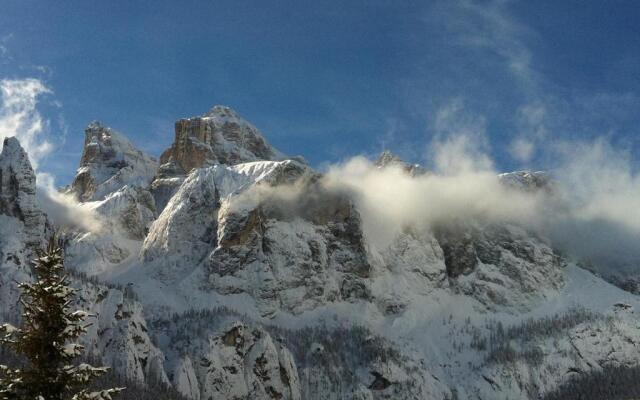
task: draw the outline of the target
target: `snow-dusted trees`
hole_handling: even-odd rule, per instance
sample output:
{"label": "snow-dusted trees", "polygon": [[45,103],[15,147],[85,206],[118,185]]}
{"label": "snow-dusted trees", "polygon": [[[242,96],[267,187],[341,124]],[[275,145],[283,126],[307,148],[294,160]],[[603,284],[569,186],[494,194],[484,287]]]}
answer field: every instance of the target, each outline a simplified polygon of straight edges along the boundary
{"label": "snow-dusted trees", "polygon": [[22,319],[22,326],[18,328],[6,323],[0,327],[0,343],[7,345],[11,349],[24,361],[19,368],[11,368],[0,364],[0,399],[85,400],[108,400],[122,389],[110,389],[94,392],[85,389],[90,380],[105,373],[108,368],[96,367],[83,363],[76,365],[72,361],[83,353],[83,346],[74,342],[86,332],[86,325],[87,312],[71,310],[76,291],[68,286],[64,269],[62,252],[55,238],[51,237],[45,251],[39,253],[33,268],[35,278],[34,282],[26,282],[19,284],[22,291],[21,303],[23,308]]}

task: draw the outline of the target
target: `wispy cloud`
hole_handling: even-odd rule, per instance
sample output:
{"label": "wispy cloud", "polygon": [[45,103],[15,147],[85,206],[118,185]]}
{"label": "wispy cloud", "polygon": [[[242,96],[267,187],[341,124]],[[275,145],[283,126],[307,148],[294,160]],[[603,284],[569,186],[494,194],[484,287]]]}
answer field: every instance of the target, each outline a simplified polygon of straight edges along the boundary
{"label": "wispy cloud", "polygon": [[442,2],[437,10],[445,17],[450,30],[460,43],[485,54],[494,54],[501,58],[507,71],[511,73],[528,91],[536,84],[536,73],[532,65],[532,54],[525,42],[525,38],[535,35],[525,25],[517,21],[510,13],[508,8],[511,2],[503,0],[481,1],[464,0],[460,1]]}
{"label": "wispy cloud", "polygon": [[0,38],[0,63],[6,63],[10,61],[11,61],[12,57],[10,53],[8,44],[13,37],[13,34],[8,34],[1,37]]}
{"label": "wispy cloud", "polygon": [[[7,137],[15,136],[28,154],[32,165],[36,171],[38,200],[40,206],[58,226],[65,226],[69,225],[91,231],[100,229],[101,224],[99,219],[94,212],[76,201],[72,196],[61,193],[55,188],[55,176],[45,171],[39,171],[38,167],[41,160],[55,149],[51,137],[51,124],[50,119],[44,117],[39,110],[40,101],[44,95],[52,95],[53,91],[41,80],[33,78],[13,80],[5,79],[0,81],[0,143]],[[61,114],[57,122],[57,130],[60,134],[56,138],[59,143],[64,141],[66,135],[67,125]]]}
{"label": "wispy cloud", "polygon": [[53,150],[53,145],[48,138],[49,122],[42,116],[37,107],[38,102],[42,96],[53,92],[40,80],[32,78],[14,80],[4,79],[0,81],[0,140],[12,136],[18,138],[30,157],[32,163],[36,169],[39,161]]}

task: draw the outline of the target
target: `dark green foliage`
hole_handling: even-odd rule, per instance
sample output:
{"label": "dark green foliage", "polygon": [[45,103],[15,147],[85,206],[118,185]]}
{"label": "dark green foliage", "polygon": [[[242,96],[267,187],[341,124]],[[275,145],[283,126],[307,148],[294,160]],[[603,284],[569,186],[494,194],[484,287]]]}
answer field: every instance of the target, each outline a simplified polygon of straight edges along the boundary
{"label": "dark green foliage", "polygon": [[0,342],[8,346],[17,356],[18,365],[11,367],[0,365],[0,399],[37,399],[52,400],[111,399],[111,395],[118,393],[121,389],[110,389],[91,393],[84,389],[89,381],[104,374],[108,369],[94,367],[85,363],[75,365],[72,361],[83,353],[83,346],[73,342],[86,332],[85,318],[89,315],[82,311],[74,311],[70,308],[74,300],[75,290],[68,286],[64,269],[62,251],[55,239],[51,238],[47,247],[34,262],[33,271],[35,275],[35,281],[21,283],[22,326],[18,328],[6,323],[0,327]]}

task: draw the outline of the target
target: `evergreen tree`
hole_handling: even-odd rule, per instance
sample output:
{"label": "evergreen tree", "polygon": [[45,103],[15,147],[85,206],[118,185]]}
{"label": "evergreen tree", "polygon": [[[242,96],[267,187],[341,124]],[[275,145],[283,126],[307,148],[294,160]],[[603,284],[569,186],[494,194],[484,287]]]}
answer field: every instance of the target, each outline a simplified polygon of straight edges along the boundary
{"label": "evergreen tree", "polygon": [[80,400],[108,400],[123,389],[110,389],[94,392],[84,389],[90,380],[107,372],[106,367],[94,367],[85,363],[74,365],[73,360],[82,354],[84,347],[74,341],[84,334],[89,325],[84,322],[89,315],[83,311],[73,311],[71,308],[76,291],[68,286],[64,268],[62,251],[55,238],[51,237],[45,252],[40,251],[34,263],[35,282],[24,282],[19,285],[23,292],[20,300],[23,308],[22,327],[17,328],[9,324],[0,325],[0,344],[5,344],[26,361],[23,368],[15,369],[0,364],[0,399],[5,400],[14,399],[61,400],[65,399]]}

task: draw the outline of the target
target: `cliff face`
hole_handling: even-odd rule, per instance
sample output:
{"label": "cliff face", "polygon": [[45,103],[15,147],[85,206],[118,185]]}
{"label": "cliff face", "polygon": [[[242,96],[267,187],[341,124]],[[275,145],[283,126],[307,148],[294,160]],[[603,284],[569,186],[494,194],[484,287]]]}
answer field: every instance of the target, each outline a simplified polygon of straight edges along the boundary
{"label": "cliff face", "polygon": [[36,196],[36,175],[31,165],[27,154],[14,136],[4,139],[2,150],[0,154],[0,214],[18,219],[24,226],[26,243],[27,247],[39,244],[49,228],[46,217],[37,205]]}
{"label": "cliff face", "polygon": [[[126,377],[141,383],[151,381],[169,383],[187,398],[339,400],[539,398],[576,376],[587,377],[609,367],[638,368],[638,318],[633,310],[640,307],[640,297],[622,291],[583,269],[555,250],[550,241],[520,226],[458,218],[432,227],[409,222],[386,244],[378,244],[367,236],[365,217],[352,193],[325,185],[323,175],[273,149],[254,127],[228,108],[217,106],[203,116],[177,121],[175,142],[163,156],[161,166],[111,129],[95,123],[88,127],[79,171],[71,191],[100,222],[99,230],[65,232],[67,266],[85,274],[72,274],[72,284],[79,289],[79,306],[98,316],[87,337],[86,347]],[[0,155],[0,320],[15,318],[19,311],[17,282],[29,280],[29,248],[36,248],[47,235],[48,223],[35,198],[37,178],[17,140],[8,138]],[[554,192],[552,180],[546,173],[522,171],[498,176],[503,185],[526,192]],[[417,180],[432,173],[385,152],[376,163],[376,169],[394,168]]]}
{"label": "cliff face", "polygon": [[[45,213],[40,209],[36,197],[36,175],[26,153],[15,137],[5,138],[0,156],[0,322],[15,321],[21,310],[19,304],[21,292],[17,283],[33,280],[32,272],[29,267],[34,251],[40,249],[52,233],[52,228]],[[77,290],[76,306],[96,316],[83,339],[88,352],[103,359],[124,376],[142,384],[149,378],[162,382],[168,382],[163,365],[162,353],[154,346],[148,336],[141,303],[137,301],[123,289],[115,285],[101,284],[82,275],[73,273],[74,264],[69,262],[69,254],[65,254],[67,268],[70,272],[69,281],[71,286]]]}
{"label": "cliff face", "polygon": [[172,159],[186,172],[210,164],[223,164],[232,165],[244,162],[263,160],[279,160],[285,156],[273,148],[262,135],[258,129],[240,117],[238,113],[228,107],[222,106],[215,106],[210,111],[199,117],[178,120],[175,124],[175,141],[171,148],[164,152],[161,157],[160,161],[163,165]]}
{"label": "cliff face", "polygon": [[93,122],[86,128],[83,151],[78,171],[70,189],[80,201],[86,201],[101,200],[111,193],[127,185],[147,186],[155,175],[158,165],[155,159],[135,148],[127,138],[98,122]]}

